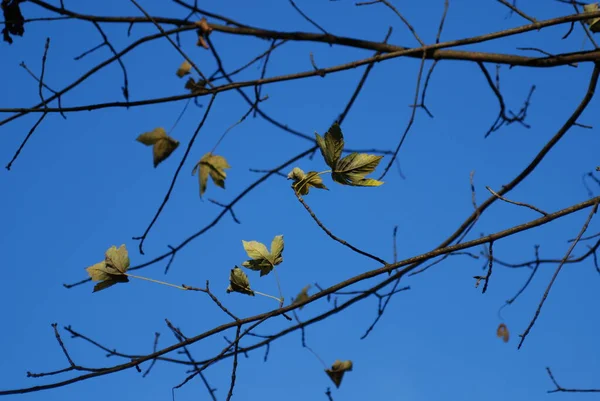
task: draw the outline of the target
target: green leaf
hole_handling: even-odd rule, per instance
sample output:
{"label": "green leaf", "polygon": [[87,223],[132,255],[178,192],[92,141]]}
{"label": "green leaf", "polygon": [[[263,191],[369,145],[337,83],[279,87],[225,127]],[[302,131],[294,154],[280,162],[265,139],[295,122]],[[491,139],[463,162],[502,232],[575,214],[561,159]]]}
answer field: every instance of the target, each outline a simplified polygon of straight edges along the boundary
{"label": "green leaf", "polygon": [[336,360],[330,369],[324,370],[336,386],[336,388],[339,388],[343,378],[345,371],[351,371],[353,366],[352,361],[342,361]]}
{"label": "green leaf", "polygon": [[213,155],[213,154],[209,152],[203,156],[193,169],[192,173],[193,175],[198,171],[200,194],[201,198],[206,191],[208,178],[210,176],[214,184],[224,189],[225,187],[226,172],[223,170],[231,167],[223,156]]}
{"label": "green leaf", "polygon": [[288,179],[294,180],[292,187],[298,194],[303,195],[308,195],[310,187],[313,187],[328,190],[328,189],[323,183],[321,176],[317,172],[313,171],[306,174],[305,175],[304,171],[297,167],[295,167],[288,175]]}
{"label": "green leaf", "polygon": [[227,293],[236,292],[252,296],[256,296],[254,292],[250,287],[249,279],[242,269],[236,266],[231,270],[229,280],[230,280],[230,284],[226,291]]}
{"label": "green leaf", "polygon": [[[295,304],[300,303],[305,301],[309,298],[308,291],[308,289],[312,286],[310,285],[306,285],[296,297],[293,301],[292,304]],[[299,308],[300,310],[305,306],[300,306]]]}
{"label": "green leaf", "polygon": [[166,134],[166,131],[160,127],[142,134],[137,137],[137,141],[147,146],[153,146],[153,160],[155,168],[163,161],[170,156],[171,153],[179,146],[179,142]]}
{"label": "green leaf", "polygon": [[246,252],[251,259],[242,263],[242,266],[253,270],[260,271],[262,276],[268,274],[277,265],[283,262],[282,253],[284,249],[284,241],[282,235],[278,235],[272,240],[270,253],[265,245],[257,241],[246,241],[242,240],[243,246]]}
{"label": "green leaf", "polygon": [[366,179],[365,176],[373,172],[377,167],[383,156],[379,156],[366,154],[352,153],[339,161],[332,173],[333,180],[343,185],[360,186],[379,186],[383,184],[383,182],[372,179]]}
{"label": "green leaf", "polygon": [[316,140],[325,161],[332,169],[334,169],[341,156],[344,145],[343,135],[340,127],[336,121],[329,129],[323,137],[316,133]]}
{"label": "green leaf", "polygon": [[94,288],[94,292],[96,292],[107,288],[119,282],[129,282],[128,278],[125,274],[130,265],[130,261],[128,255],[125,245],[121,245],[118,249],[114,246],[110,247],[105,253],[105,260],[86,268],[86,270],[93,281],[100,281]]}

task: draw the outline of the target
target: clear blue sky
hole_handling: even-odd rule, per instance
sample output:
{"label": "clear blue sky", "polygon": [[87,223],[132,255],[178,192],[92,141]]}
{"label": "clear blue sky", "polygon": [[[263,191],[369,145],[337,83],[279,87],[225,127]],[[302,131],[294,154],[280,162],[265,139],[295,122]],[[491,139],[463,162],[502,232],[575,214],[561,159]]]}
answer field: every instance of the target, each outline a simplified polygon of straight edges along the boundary
{"label": "clear blue sky", "polygon": [[[93,294],[91,283],[68,290],[61,285],[86,278],[85,268],[100,261],[109,246],[127,244],[133,266],[151,260],[211,222],[222,208],[198,197],[197,178],[191,175],[192,167],[249,108],[234,91],[219,95],[183,169],[170,200],[145,243],[146,255],[139,255],[134,237],[142,234],[159,205],[204,109],[191,106],[171,134],[183,144],[155,170],[152,166],[151,150],[134,141],[139,134],[159,126],[171,128],[185,102],[128,109],[112,109],[47,116],[10,171],[0,171],[0,238],[3,272],[0,282],[1,328],[0,389],[27,387],[53,380],[26,378],[26,371],[43,372],[67,367],[50,325],[56,321],[75,363],[99,368],[125,362],[61,331],[65,325],[123,353],[151,353],[155,331],[160,333],[159,348],[175,343],[164,321],[166,317],[190,337],[228,320],[207,296],[136,280]],[[332,389],[334,400],[588,400],[594,395],[545,394],[553,388],[544,368],[550,366],[564,387],[600,387],[597,333],[600,278],[590,261],[563,269],[534,329],[521,350],[517,350],[518,336],[528,323],[556,266],[543,265],[526,293],[501,313],[513,336],[507,345],[495,336],[499,308],[520,289],[531,271],[496,267],[487,293],[483,296],[471,277],[481,274],[483,261],[455,255],[427,272],[404,281],[412,290],[396,295],[383,318],[366,340],[359,339],[376,315],[377,300],[372,297],[307,330],[307,343],[329,364],[338,359],[354,361],[354,370],[346,375],[340,389]],[[547,70],[501,67],[501,86],[509,108],[518,110],[533,83],[537,86],[528,115],[531,130],[516,124],[482,138],[498,113],[497,102],[476,64],[445,60],[436,67],[426,101],[435,119],[420,111],[399,159],[405,180],[393,168],[380,188],[348,188],[325,179],[330,191],[312,191],[306,200],[328,228],[357,247],[392,260],[392,229],[397,224],[399,260],[435,248],[472,212],[469,173],[474,170],[478,203],[487,198],[486,185],[497,190],[512,179],[563,124],[585,93],[591,64]],[[378,266],[329,239],[312,221],[283,178],[274,176],[234,207],[241,226],[229,217],[178,253],[167,276],[162,262],[137,272],[144,276],[202,287],[207,279],[224,304],[241,317],[274,309],[274,300],[226,293],[229,269],[247,259],[240,240],[270,241],[277,233],[285,235],[284,263],[277,268],[286,299],[294,297],[305,285],[316,282],[325,287]],[[1,45],[2,107],[27,107],[38,102],[37,83],[18,65],[22,60],[39,75],[45,38],[51,36],[45,82],[54,89],[62,88],[112,54],[105,47],[78,61],[72,59],[102,40],[90,23],[63,21],[27,23],[24,37]],[[348,147],[394,149],[409,117],[419,60],[399,58],[376,66],[343,127]],[[234,400],[325,400],[324,390],[332,385],[317,358],[301,347],[299,331],[273,343],[265,364],[262,349],[240,357]],[[588,198],[581,176],[598,165],[598,132],[575,127],[509,198],[531,203],[549,212]],[[264,86],[263,110],[273,117],[306,134],[323,133],[342,110],[364,70],[360,68],[331,75]],[[271,169],[312,145],[259,119],[250,118],[230,132],[217,150],[231,162],[225,191],[210,184],[205,196],[226,204],[260,176],[248,169]],[[166,400],[186,374],[186,368],[158,362],[146,379],[134,369],[49,391],[14,397],[26,400]],[[412,47],[417,43],[397,17],[382,5],[358,7],[346,0],[336,2],[297,0],[299,6],[331,33],[381,41],[390,25],[395,29],[389,42]],[[123,57],[129,74],[131,100],[184,93],[183,82],[174,73],[183,59],[166,40],[157,40]],[[561,258],[588,214],[584,212],[495,243],[494,255],[511,263],[532,259],[536,243],[543,258]],[[493,1],[452,1],[441,40],[457,39],[525,24],[517,15],[507,20],[507,9]],[[269,29],[316,31],[285,0],[208,2],[203,7],[245,23]],[[371,52],[306,43],[292,43],[273,53],[266,76],[311,70],[309,52],[322,68],[368,56]],[[515,47],[540,47],[552,53],[580,51],[584,38],[579,26],[567,40],[561,40],[567,25],[467,48],[491,52],[520,52]],[[113,63],[63,98],[65,106],[121,100],[122,71]],[[268,41],[215,33],[212,38],[230,71],[268,48]],[[497,202],[470,233],[468,240],[537,218],[536,212]],[[395,2],[426,42],[433,43],[444,2]],[[5,165],[39,115],[35,114],[0,127],[0,157]],[[78,12],[111,15],[141,15],[131,2],[109,1],[83,4],[67,0],[66,6]],[[135,26],[129,39],[126,26],[103,26],[118,51],[137,38],[155,31],[153,25]],[[205,372],[220,401],[226,398],[232,361],[225,360]],[[215,68],[210,52],[196,46],[193,32],[181,36],[182,46],[206,74]],[[572,13],[571,7],[553,1],[524,9],[539,20]],[[191,348],[196,359],[207,359],[227,345],[219,334]],[[198,377],[176,393],[176,400],[210,399]],[[171,3],[142,1],[149,13],[185,17],[186,11]],[[277,294],[275,278],[249,273],[255,290]],[[263,325],[256,333],[269,335],[291,324],[279,317]],[[294,164],[306,171],[326,169],[319,155]],[[331,306],[321,300],[298,313],[304,320]],[[579,122],[595,125],[596,98]],[[43,16],[33,4],[23,3],[25,18]],[[237,77],[251,80],[261,73],[257,65]],[[599,223],[593,220],[588,233],[597,232]],[[587,250],[582,243],[574,254]]]}

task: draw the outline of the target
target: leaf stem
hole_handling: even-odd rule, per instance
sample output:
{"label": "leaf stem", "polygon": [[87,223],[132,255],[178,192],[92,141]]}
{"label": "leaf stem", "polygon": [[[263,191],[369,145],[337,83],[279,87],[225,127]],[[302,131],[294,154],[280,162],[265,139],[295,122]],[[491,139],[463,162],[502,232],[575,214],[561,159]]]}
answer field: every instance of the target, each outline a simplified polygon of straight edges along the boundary
{"label": "leaf stem", "polygon": [[123,273],[123,275],[130,277],[144,280],[164,285],[172,287],[183,290],[188,290],[188,288],[187,288],[169,283],[145,277],[134,275],[127,273]]}
{"label": "leaf stem", "polygon": [[279,299],[280,303],[280,307],[282,307],[284,302],[284,299],[280,283],[277,272],[275,268],[273,268],[273,271],[274,275],[277,285],[279,293],[280,298]]}
{"label": "leaf stem", "polygon": [[324,170],[326,171],[318,172],[317,175],[320,175],[328,173],[332,173],[332,170]]}
{"label": "leaf stem", "polygon": [[274,299],[281,303],[283,299],[267,294],[254,290],[253,290],[255,294],[261,295],[266,297]]}

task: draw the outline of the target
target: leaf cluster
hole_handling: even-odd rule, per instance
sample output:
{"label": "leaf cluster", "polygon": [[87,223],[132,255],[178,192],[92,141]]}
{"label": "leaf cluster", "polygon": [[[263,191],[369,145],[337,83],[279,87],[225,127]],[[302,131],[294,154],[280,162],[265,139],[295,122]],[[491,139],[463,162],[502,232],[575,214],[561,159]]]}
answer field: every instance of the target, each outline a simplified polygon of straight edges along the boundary
{"label": "leaf cluster", "polygon": [[[382,181],[377,180],[365,177],[375,171],[383,156],[374,155],[354,152],[342,158],[342,154],[344,146],[344,136],[338,123],[334,123],[323,137],[316,133],[316,142],[318,146],[326,164],[330,167],[331,176],[334,181],[343,185],[352,186],[373,187],[383,185]],[[296,166],[288,175],[288,179],[293,180],[292,188],[300,195],[307,195],[311,187],[322,189],[327,189],[322,180],[320,173],[313,171],[306,173]]]}

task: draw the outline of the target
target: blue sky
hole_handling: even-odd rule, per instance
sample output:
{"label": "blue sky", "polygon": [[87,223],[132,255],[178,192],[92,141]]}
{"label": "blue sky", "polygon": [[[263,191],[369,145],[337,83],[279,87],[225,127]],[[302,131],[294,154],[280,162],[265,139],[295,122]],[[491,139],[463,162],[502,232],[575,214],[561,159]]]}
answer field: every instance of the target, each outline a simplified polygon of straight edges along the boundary
{"label": "blue sky", "polygon": [[[25,377],[27,372],[45,372],[68,366],[50,327],[56,321],[75,363],[90,367],[102,367],[125,362],[61,331],[65,325],[123,353],[140,354],[151,352],[155,333],[160,331],[159,348],[176,341],[165,324],[166,317],[190,337],[229,320],[206,296],[136,280],[93,294],[91,283],[68,290],[61,285],[86,278],[85,268],[100,261],[109,246],[127,244],[133,266],[152,260],[211,222],[222,208],[198,197],[198,179],[190,174],[194,165],[249,108],[235,91],[219,95],[179,177],[172,197],[145,242],[146,255],[140,255],[132,238],[143,233],[159,205],[204,109],[191,105],[171,135],[182,143],[169,159],[153,169],[151,151],[134,140],[142,132],[173,125],[186,102],[127,109],[120,108],[47,116],[10,170],[0,172],[0,239],[4,266],[0,289],[2,310],[0,389],[27,387],[52,381]],[[336,400],[515,400],[575,399],[573,394],[545,394],[553,388],[544,368],[550,366],[563,387],[600,387],[597,336],[600,280],[591,260],[563,269],[534,328],[521,350],[517,350],[518,336],[527,325],[556,266],[543,264],[527,291],[501,314],[512,335],[507,345],[495,336],[499,308],[521,288],[531,271],[496,267],[486,295],[474,287],[473,276],[481,274],[484,261],[455,255],[426,272],[403,281],[412,290],[397,294],[374,331],[364,340],[359,339],[376,315],[377,300],[372,297],[306,330],[308,344],[330,365],[335,359],[352,360],[355,366],[332,396]],[[393,168],[380,188],[346,188],[324,179],[330,191],[312,190],[306,201],[329,229],[355,246],[391,261],[393,226],[398,225],[398,259],[403,259],[435,248],[472,212],[469,174],[473,169],[478,204],[488,197],[486,185],[498,190],[520,172],[566,120],[585,93],[592,65],[541,70],[501,66],[501,88],[509,108],[518,111],[532,84],[536,86],[527,120],[531,129],[512,124],[483,139],[498,112],[497,101],[476,64],[443,60],[435,69],[426,102],[435,119],[420,111],[398,159],[405,179]],[[317,282],[322,288],[379,266],[328,239],[299,204],[285,179],[274,175],[247,196],[234,209],[242,225],[227,217],[178,253],[166,277],[164,261],[138,271],[141,276],[202,287],[207,279],[216,295],[238,316],[250,316],[276,307],[272,299],[225,293],[230,268],[246,259],[241,240],[268,242],[279,233],[285,236],[284,263],[277,267],[284,295],[289,301],[306,285]],[[39,75],[45,38],[51,36],[45,80],[52,89],[62,88],[112,54],[105,47],[78,61],[72,59],[102,40],[91,24],[73,21],[27,23],[24,37],[2,46],[3,95],[0,107],[27,107],[38,102],[37,83],[18,65],[22,61]],[[342,128],[349,148],[394,149],[409,118],[419,60],[400,58],[377,64]],[[234,399],[326,399],[325,389],[332,386],[319,361],[301,345],[299,331],[272,343],[266,363],[263,349],[240,357]],[[589,198],[581,176],[598,165],[596,131],[574,127],[518,188],[507,196],[552,212]],[[364,68],[325,76],[264,86],[263,111],[305,134],[324,133],[343,109]],[[312,145],[257,118],[248,118],[228,134],[216,151],[230,161],[225,191],[210,184],[205,197],[227,204],[261,175],[248,169],[272,169]],[[133,369],[49,391],[14,397],[26,400],[171,399],[171,389],[186,377],[185,368],[158,362],[146,379]],[[336,2],[299,0],[295,2],[330,33],[381,41],[390,25],[394,28],[390,43],[413,46],[417,43],[397,17],[382,5],[358,7],[346,0]],[[129,74],[131,101],[183,93],[183,81],[173,74],[183,59],[166,40],[157,40],[123,57]],[[562,258],[588,214],[584,211],[493,244],[495,256],[510,263],[533,259],[536,243],[543,258]],[[497,2],[451,2],[441,41],[458,39],[525,24]],[[286,1],[206,2],[205,8],[257,27],[293,31],[315,31]],[[272,54],[267,77],[311,69],[309,52],[321,68],[369,56],[372,52],[307,43],[289,43]],[[567,40],[561,40],[567,25],[464,48],[489,52],[518,53],[517,47],[539,47],[555,54],[590,48],[578,26]],[[113,63],[63,98],[65,106],[121,100],[122,71]],[[228,71],[236,68],[268,48],[269,41],[215,33],[211,37]],[[474,239],[539,217],[533,211],[498,202],[491,207],[466,239]],[[396,4],[426,42],[434,42],[443,1]],[[0,156],[6,165],[37,117],[36,113],[0,127]],[[130,2],[106,1],[101,4],[66,2],[76,12],[109,15],[141,15]],[[126,25],[102,25],[118,51],[141,36],[156,32],[153,26],[135,26],[129,39]],[[219,400],[226,398],[232,362],[226,359],[205,372]],[[208,75],[216,68],[210,52],[196,46],[193,32],[181,36],[183,48]],[[207,359],[227,345],[219,334],[190,348],[196,359]],[[549,1],[541,7],[524,10],[540,20],[572,13],[570,6]],[[210,399],[198,377],[176,392],[176,400]],[[172,3],[141,2],[150,13],[184,18],[187,12]],[[254,289],[277,295],[275,278],[248,272]],[[320,155],[292,164],[307,171],[327,169]],[[263,324],[257,334],[275,333],[291,324],[280,317]],[[305,320],[332,306],[321,300],[298,313]],[[595,126],[596,98],[578,122]],[[26,2],[22,7],[25,17],[48,16]],[[239,80],[254,79],[261,73],[258,65],[237,76]],[[590,235],[598,231],[598,221],[591,221]],[[587,243],[578,245],[575,255],[585,252]],[[576,399],[591,400],[593,395],[579,394]],[[362,290],[374,280],[351,289]]]}

